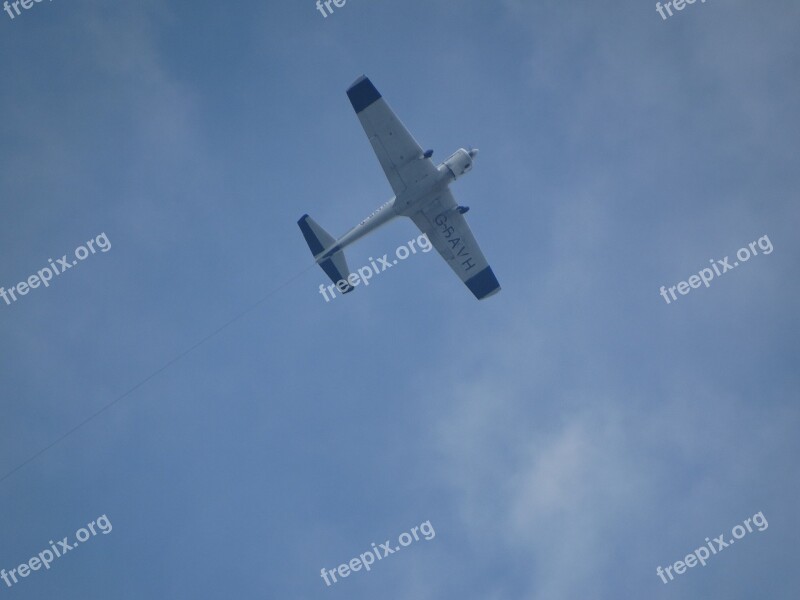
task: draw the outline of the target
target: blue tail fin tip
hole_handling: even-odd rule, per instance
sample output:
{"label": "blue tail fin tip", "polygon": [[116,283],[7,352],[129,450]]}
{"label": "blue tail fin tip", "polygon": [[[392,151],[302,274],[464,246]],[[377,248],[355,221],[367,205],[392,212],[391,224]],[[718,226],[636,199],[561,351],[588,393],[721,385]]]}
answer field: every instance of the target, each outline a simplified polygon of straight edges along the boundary
{"label": "blue tail fin tip", "polygon": [[345,276],[334,266],[332,259],[327,259],[319,263],[323,270],[328,276],[334,284],[338,284],[338,282],[343,281],[347,282],[347,286],[342,293],[347,293],[353,289],[355,289],[349,283],[346,276]]}
{"label": "blue tail fin tip", "polygon": [[307,221],[308,215],[306,214],[297,222],[305,239],[313,255],[316,256],[321,253],[324,249],[323,245],[314,233]]}

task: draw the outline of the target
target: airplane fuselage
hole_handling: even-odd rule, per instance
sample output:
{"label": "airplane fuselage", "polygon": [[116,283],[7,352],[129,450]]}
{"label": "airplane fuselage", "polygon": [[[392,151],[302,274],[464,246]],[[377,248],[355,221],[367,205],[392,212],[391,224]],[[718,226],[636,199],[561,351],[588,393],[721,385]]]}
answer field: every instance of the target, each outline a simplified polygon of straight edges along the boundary
{"label": "airplane fuselage", "polygon": [[347,90],[347,96],[395,195],[338,240],[327,232],[306,213],[298,221],[298,225],[315,260],[333,283],[328,290],[338,289],[343,295],[351,292],[358,285],[345,260],[344,248],[398,216],[408,217],[427,238],[442,258],[479,301],[500,292],[500,285],[463,216],[469,208],[458,204],[449,188],[451,183],[471,170],[478,149],[458,149],[438,166],[431,159],[434,151],[423,149],[396,115],[368,77],[361,75]]}
{"label": "airplane fuselage", "polygon": [[322,255],[317,258],[318,263],[324,260],[398,216],[409,216],[419,211],[429,203],[433,201],[454,181],[471,170],[474,158],[478,153],[477,148],[469,151],[462,148],[454,153],[446,160],[438,165],[435,173],[414,182],[402,192],[385,203],[337,240],[335,245]]}

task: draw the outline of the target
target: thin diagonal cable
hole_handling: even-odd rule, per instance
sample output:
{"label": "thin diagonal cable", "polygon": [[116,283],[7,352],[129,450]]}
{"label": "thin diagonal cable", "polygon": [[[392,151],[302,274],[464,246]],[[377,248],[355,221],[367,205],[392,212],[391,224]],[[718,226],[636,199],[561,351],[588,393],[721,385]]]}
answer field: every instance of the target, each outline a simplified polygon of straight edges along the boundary
{"label": "thin diagonal cable", "polygon": [[173,358],[161,367],[116,398],[96,411],[45,447],[41,449],[0,478],[1,483],[32,462],[75,432],[122,400],[129,396],[147,383],[234,323],[257,308],[272,296],[302,276],[316,265],[312,264],[300,272],[269,292],[249,307],[242,311],[194,344]]}

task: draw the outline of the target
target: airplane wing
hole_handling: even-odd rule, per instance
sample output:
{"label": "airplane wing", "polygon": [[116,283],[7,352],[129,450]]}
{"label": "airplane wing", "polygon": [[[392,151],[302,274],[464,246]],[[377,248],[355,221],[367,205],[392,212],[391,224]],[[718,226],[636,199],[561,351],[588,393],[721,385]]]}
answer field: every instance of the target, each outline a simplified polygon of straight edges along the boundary
{"label": "airplane wing", "polygon": [[457,210],[458,206],[450,191],[448,189],[422,210],[412,215],[412,219],[419,229],[426,234],[432,244],[453,270],[479,300],[490,296],[500,291],[500,285],[480,249],[463,215]]}
{"label": "airplane wing", "polygon": [[422,149],[395,114],[369,79],[365,76],[361,76],[347,89],[347,94],[378,159],[396,196],[400,195],[404,190],[425,177],[436,172],[436,167],[430,158],[424,158]]}

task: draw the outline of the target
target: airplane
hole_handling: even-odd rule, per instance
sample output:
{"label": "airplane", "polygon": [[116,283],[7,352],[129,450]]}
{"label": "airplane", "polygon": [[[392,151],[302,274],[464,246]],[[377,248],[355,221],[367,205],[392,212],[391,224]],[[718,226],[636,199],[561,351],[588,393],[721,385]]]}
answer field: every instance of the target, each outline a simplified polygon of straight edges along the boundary
{"label": "airplane", "polygon": [[344,248],[398,216],[408,216],[427,237],[438,252],[478,300],[490,297],[500,291],[500,285],[476,241],[464,217],[469,208],[458,205],[449,189],[451,183],[471,171],[478,149],[459,149],[437,167],[431,159],[432,149],[424,152],[369,79],[362,74],[348,89],[346,93],[394,192],[395,196],[338,239],[335,239],[306,214],[299,219],[298,224],[315,260],[343,294],[352,291],[357,283],[350,275],[343,252]]}

